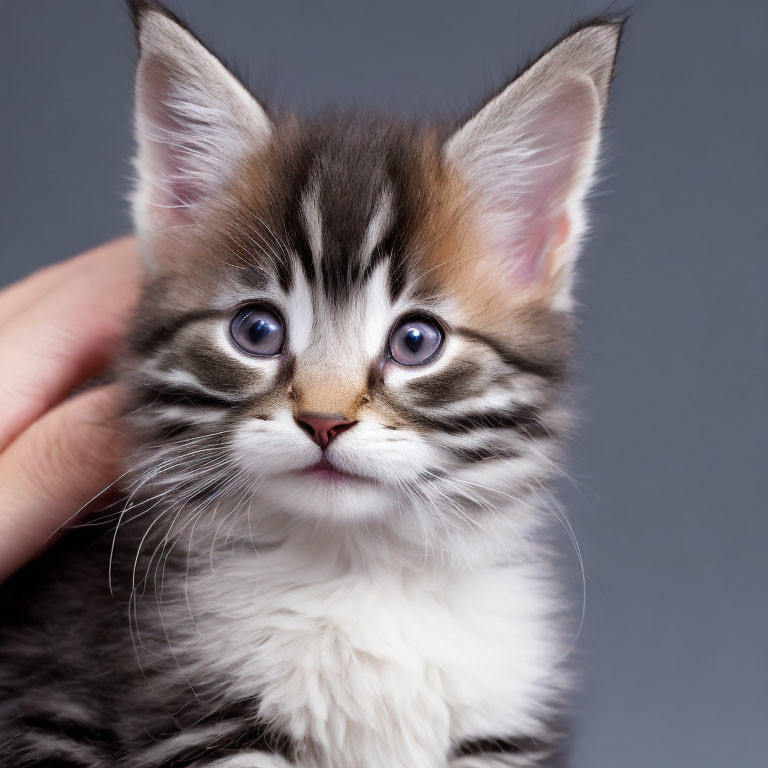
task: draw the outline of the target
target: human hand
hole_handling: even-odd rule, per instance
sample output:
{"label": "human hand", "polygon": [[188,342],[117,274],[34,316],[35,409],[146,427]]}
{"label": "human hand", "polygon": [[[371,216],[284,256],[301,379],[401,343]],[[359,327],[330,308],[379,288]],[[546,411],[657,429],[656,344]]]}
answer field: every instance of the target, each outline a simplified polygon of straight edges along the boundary
{"label": "human hand", "polygon": [[106,369],[120,349],[128,318],[137,298],[140,268],[135,239],[121,238],[60,264],[44,269],[0,292],[0,582],[49,544],[62,526],[119,476],[123,442],[117,421],[119,399],[117,385],[101,386],[72,395],[77,388]]}

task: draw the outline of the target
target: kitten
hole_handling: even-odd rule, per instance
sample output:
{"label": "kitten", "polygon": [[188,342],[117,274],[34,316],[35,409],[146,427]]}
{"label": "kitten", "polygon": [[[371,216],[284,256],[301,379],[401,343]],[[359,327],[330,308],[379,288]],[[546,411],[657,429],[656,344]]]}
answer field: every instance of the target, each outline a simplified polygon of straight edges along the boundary
{"label": "kitten", "polygon": [[572,274],[621,27],[610,20],[590,22],[563,39],[455,131],[370,118],[277,119],[171,14],[152,1],[132,2],[139,46],[136,104],[138,186],[132,203],[148,274],[121,375],[129,394],[125,420],[135,443],[123,507],[75,533],[4,587],[0,664],[0,765],[69,768],[279,768],[478,768],[553,765],[562,758],[559,721],[570,685],[563,662],[569,648],[558,618],[561,607],[544,534],[552,519],[548,487],[565,418],[559,402],[569,349]]}

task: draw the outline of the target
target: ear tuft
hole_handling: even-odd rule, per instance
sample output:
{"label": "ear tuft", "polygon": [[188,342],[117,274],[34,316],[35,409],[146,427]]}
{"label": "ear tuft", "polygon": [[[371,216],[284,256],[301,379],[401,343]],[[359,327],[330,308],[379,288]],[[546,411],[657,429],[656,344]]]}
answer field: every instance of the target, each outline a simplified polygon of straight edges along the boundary
{"label": "ear tuft", "polygon": [[445,159],[459,171],[476,200],[479,222],[486,245],[501,272],[520,285],[546,287],[558,308],[570,306],[570,281],[578,242],[585,228],[583,202],[592,180],[597,154],[601,124],[606,108],[623,23],[597,20],[570,33],[526,69],[450,138],[444,148]]}
{"label": "ear tuft", "polygon": [[142,34],[142,25],[149,14],[155,13],[166,18],[180,28],[184,30],[198,42],[201,46],[205,46],[186,23],[177,15],[161,3],[156,0],[126,0],[126,4],[133,21],[136,37],[137,45],[141,50]]}
{"label": "ear tuft", "polygon": [[148,13],[153,12],[168,16],[181,26],[185,26],[181,20],[177,17],[167,8],[154,0],[126,0],[126,6],[131,16],[136,34],[137,44],[140,45],[141,39],[140,29],[143,15]]}
{"label": "ear tuft", "polygon": [[133,19],[135,26],[138,32],[139,21],[141,14],[146,11],[153,10],[160,12],[168,12],[166,8],[153,0],[126,0],[126,5]]}
{"label": "ear tuft", "polygon": [[192,221],[205,206],[215,201],[216,195],[232,178],[239,164],[248,156],[261,150],[271,135],[272,126],[264,110],[245,88],[178,18],[154,0],[130,0],[129,5],[134,21],[139,49],[139,58],[136,82],[136,115],[138,186],[134,201],[134,213],[139,233],[149,233],[168,225]]}
{"label": "ear tuft", "polygon": [[558,54],[564,62],[570,61],[577,67],[583,66],[587,75],[593,82],[598,94],[602,111],[606,109],[615,68],[616,59],[626,19],[596,19],[585,23],[575,28],[549,51],[558,50]]}

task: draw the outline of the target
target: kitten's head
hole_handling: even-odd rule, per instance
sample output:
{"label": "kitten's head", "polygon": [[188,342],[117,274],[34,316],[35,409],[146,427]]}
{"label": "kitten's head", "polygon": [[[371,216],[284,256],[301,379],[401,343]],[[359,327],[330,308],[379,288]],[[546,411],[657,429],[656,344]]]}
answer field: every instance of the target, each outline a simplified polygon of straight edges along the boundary
{"label": "kitten's head", "polygon": [[572,268],[584,221],[582,206],[592,175],[621,25],[601,21],[579,29],[551,49],[455,132],[352,116],[312,121],[274,118],[184,26],[153,2],[134,2],[140,53],[137,83],[138,183],[133,210],[149,272],[128,373],[140,443],[138,466],[144,494],[184,509],[182,519],[214,518],[246,521],[249,528],[268,517],[296,524],[377,525],[428,540],[455,529],[485,530],[489,519],[524,521],[551,463],[551,447],[560,426],[556,397],[566,364]]}

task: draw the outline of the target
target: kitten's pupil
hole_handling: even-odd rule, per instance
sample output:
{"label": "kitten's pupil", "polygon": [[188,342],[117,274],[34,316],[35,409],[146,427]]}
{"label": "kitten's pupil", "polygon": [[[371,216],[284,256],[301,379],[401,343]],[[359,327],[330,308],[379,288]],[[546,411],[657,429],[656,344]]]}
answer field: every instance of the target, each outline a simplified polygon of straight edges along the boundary
{"label": "kitten's pupil", "polygon": [[265,340],[270,335],[276,333],[278,329],[275,324],[265,319],[260,319],[250,327],[249,332],[250,339],[254,344],[258,344]]}
{"label": "kitten's pupil", "polygon": [[407,347],[414,354],[418,352],[423,343],[424,339],[423,335],[418,328],[411,328],[407,333],[404,340]]}

